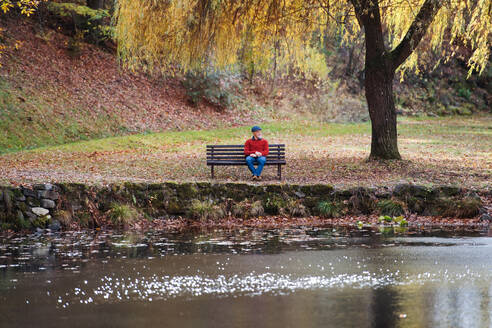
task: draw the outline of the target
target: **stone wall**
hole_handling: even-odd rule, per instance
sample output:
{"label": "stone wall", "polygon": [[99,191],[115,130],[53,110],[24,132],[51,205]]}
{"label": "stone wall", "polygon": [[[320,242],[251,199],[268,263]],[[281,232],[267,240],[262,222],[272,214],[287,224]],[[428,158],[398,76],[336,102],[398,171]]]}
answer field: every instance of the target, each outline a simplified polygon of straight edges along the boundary
{"label": "stone wall", "polygon": [[[220,209],[222,215],[289,215],[293,216],[312,215],[383,214],[403,214],[416,213],[422,215],[437,215],[457,217],[475,217],[479,215],[487,215],[487,210],[484,206],[484,199],[490,199],[490,192],[479,192],[452,186],[439,186],[431,188],[408,184],[401,184],[392,189],[386,188],[366,188],[336,189],[329,185],[302,185],[280,184],[260,185],[241,183],[177,183],[170,182],[155,184],[133,183],[114,184],[107,186],[92,186],[74,183],[48,184],[38,184],[30,188],[0,187],[0,224],[3,229],[12,229],[45,228],[58,229],[73,222],[87,227],[104,225],[114,204],[124,204],[136,210],[141,215],[149,218],[196,217],[194,210],[201,204],[200,210],[205,211],[215,208]],[[242,206],[248,210],[252,204],[260,209],[255,212],[242,212],[235,210]],[[327,213],[326,208],[336,210]]]}

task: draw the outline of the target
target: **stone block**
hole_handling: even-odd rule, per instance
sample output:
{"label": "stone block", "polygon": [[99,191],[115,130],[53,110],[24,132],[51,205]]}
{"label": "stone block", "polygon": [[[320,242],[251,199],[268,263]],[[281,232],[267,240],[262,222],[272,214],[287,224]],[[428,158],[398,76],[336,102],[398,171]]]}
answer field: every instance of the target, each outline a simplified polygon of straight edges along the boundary
{"label": "stone block", "polygon": [[38,216],[42,216],[47,215],[49,214],[49,210],[42,207],[34,207],[30,210],[32,210],[32,212]]}
{"label": "stone block", "polygon": [[53,185],[49,183],[45,183],[43,184],[35,184],[33,187],[34,190],[53,190]]}
{"label": "stone block", "polygon": [[38,197],[41,198],[54,200],[58,200],[59,198],[59,193],[55,191],[51,190],[39,190],[38,193]]}
{"label": "stone block", "polygon": [[38,196],[36,191],[29,189],[27,189],[23,188],[22,191],[24,196],[29,197],[37,198]]}
{"label": "stone block", "polygon": [[50,199],[42,199],[41,202],[41,207],[49,209],[51,209],[55,208],[56,205],[54,201]]}

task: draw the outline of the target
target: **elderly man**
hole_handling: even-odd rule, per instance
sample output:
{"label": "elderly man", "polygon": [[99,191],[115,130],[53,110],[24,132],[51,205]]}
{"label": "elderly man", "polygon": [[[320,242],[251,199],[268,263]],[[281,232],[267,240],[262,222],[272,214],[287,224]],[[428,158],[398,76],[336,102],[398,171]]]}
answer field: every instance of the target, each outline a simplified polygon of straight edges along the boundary
{"label": "elderly man", "polygon": [[[262,171],[267,159],[266,157],[269,152],[269,146],[267,140],[262,137],[261,128],[258,126],[253,126],[251,130],[253,135],[251,139],[248,139],[245,143],[244,149],[244,153],[246,157],[246,162],[250,171],[251,171],[253,180],[261,180],[261,175]],[[254,164],[257,164],[257,167],[255,168]]]}

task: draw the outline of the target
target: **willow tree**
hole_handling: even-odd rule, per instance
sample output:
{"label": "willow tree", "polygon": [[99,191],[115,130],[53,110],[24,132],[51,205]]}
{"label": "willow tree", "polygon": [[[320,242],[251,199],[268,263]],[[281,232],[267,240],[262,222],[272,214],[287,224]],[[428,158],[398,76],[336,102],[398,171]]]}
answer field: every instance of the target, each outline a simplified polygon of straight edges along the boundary
{"label": "willow tree", "polygon": [[400,159],[397,143],[397,125],[392,84],[397,72],[404,72],[409,69],[421,70],[420,59],[429,51],[442,53],[442,60],[446,60],[453,56],[456,45],[465,45],[473,51],[469,59],[470,74],[474,71],[482,72],[488,63],[492,25],[490,0],[251,0],[118,0],[115,13],[116,35],[121,61],[130,68],[191,70],[210,65],[217,67],[231,66],[245,60],[254,60],[256,68],[266,70],[281,61],[301,70],[306,67],[306,60],[316,55],[316,48],[312,47],[314,35],[324,36],[343,27],[344,34],[343,39],[349,42],[362,29],[365,36],[365,93],[372,125],[371,159]]}

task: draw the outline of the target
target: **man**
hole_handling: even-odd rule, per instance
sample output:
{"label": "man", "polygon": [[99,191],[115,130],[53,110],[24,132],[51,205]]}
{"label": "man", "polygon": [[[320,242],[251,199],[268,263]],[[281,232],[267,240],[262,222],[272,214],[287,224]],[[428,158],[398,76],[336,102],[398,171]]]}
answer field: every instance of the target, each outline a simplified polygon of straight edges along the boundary
{"label": "man", "polygon": [[[251,130],[253,134],[252,138],[247,140],[244,147],[244,153],[246,157],[246,162],[250,171],[253,174],[252,179],[255,180],[261,180],[261,175],[262,171],[267,159],[266,158],[269,152],[269,146],[267,140],[262,137],[261,128],[258,126],[253,126]],[[257,168],[255,168],[254,164],[257,164]]]}

